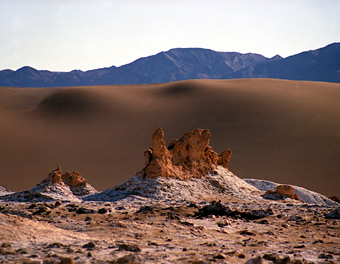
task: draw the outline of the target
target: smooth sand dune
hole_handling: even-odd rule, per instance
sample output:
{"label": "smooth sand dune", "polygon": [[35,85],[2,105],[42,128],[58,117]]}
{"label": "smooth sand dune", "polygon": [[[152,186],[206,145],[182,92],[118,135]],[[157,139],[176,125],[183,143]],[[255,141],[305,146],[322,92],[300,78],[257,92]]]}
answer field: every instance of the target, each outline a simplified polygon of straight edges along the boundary
{"label": "smooth sand dune", "polygon": [[232,171],[237,175],[244,178],[257,178],[301,186],[328,195],[340,195],[339,189],[340,183],[340,84],[262,79],[249,79],[245,80],[198,80],[146,85],[81,87],[65,88],[10,88],[0,87],[0,156],[1,178],[0,185],[14,191],[30,188],[42,179],[59,164],[65,170],[77,170],[97,189],[106,189],[120,183],[133,175],[144,166],[143,152],[151,145],[151,135],[156,128],[160,127],[164,128],[167,143],[174,138],[180,137],[185,132],[198,128],[210,129],[212,136],[211,144],[216,151],[222,151],[228,148],[233,149],[233,155],[229,164]]}

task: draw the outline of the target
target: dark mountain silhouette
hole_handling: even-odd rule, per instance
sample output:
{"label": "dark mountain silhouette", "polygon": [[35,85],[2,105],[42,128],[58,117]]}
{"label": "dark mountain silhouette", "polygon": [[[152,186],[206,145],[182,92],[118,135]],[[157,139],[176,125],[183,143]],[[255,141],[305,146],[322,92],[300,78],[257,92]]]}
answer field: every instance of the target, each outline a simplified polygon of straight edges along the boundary
{"label": "dark mountain silhouette", "polygon": [[271,60],[259,54],[242,54],[234,52],[217,52],[212,50],[195,48],[188,48],[186,49],[173,49],[166,52],[162,52],[149,57],[139,59],[129,64],[120,67],[115,71],[106,73],[103,77],[102,83],[97,84],[130,84],[153,83],[158,83],[192,79],[223,79],[227,76],[232,74],[237,70],[245,67],[252,66]]}
{"label": "dark mountain silhouette", "polygon": [[340,83],[340,43],[334,43],[320,49],[300,53],[286,58],[282,60],[273,61],[268,63],[248,67],[237,72],[232,75],[232,78],[274,78],[294,80],[322,81]]}
{"label": "dark mountain silhouette", "polygon": [[70,86],[99,85],[126,84],[158,83],[192,79],[224,79],[247,78],[273,78],[297,80],[304,80],[334,82],[340,82],[340,43],[335,43],[317,50],[303,52],[283,59],[278,54],[272,58],[267,58],[259,54],[250,53],[244,54],[233,52],[217,52],[209,49],[193,48],[182,48],[174,49],[151,56],[138,59],[131,63],[119,67],[115,66],[87,71],[76,70],[69,72],[62,72],[40,71],[26,66],[15,71],[9,70],[0,71],[0,86],[27,87],[47,87]]}
{"label": "dark mountain silhouette", "polygon": [[27,66],[19,69],[17,71],[7,70],[0,71],[0,86],[33,87],[48,87],[69,86],[92,85],[130,84],[153,83],[157,83],[191,79],[220,79],[229,78],[235,71],[248,67],[271,61],[270,59],[258,54],[249,53],[245,54],[234,52],[217,52],[209,49],[193,48],[178,48],[147,57],[138,59],[132,63],[118,67],[113,66],[108,68],[97,69],[84,72],[77,70],[69,72],[61,72],[39,71]]}

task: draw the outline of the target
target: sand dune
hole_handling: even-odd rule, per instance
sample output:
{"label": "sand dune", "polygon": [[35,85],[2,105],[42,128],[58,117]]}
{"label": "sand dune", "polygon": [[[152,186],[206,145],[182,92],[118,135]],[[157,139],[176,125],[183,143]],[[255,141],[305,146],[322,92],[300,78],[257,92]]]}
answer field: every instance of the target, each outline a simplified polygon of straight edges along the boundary
{"label": "sand dune", "polygon": [[244,178],[258,178],[301,186],[328,195],[340,195],[338,187],[340,183],[340,165],[338,161],[340,154],[340,84],[262,79],[250,79],[246,80],[195,80],[161,84],[121,86],[106,86],[59,88],[0,88],[0,152],[1,180],[0,185],[14,191],[30,188],[42,179],[58,164],[62,165],[64,170],[78,170],[97,190],[106,189],[122,182],[133,175],[144,166],[143,152],[151,145],[150,138],[155,128],[162,127],[169,140],[180,137],[184,132],[199,128],[209,128],[213,136],[211,144],[215,150],[219,152],[228,148],[233,149],[233,156],[229,164],[230,169],[237,175]]}

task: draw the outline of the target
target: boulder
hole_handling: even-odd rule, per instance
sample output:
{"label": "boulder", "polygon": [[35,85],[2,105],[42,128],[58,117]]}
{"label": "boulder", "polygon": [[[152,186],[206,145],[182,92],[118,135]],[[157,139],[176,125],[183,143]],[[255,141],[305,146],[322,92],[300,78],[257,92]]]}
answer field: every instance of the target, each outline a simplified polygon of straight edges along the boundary
{"label": "boulder", "polygon": [[337,208],[333,210],[327,214],[326,215],[325,217],[328,219],[340,219],[340,207],[338,208]]}
{"label": "boulder", "polygon": [[277,185],[275,191],[271,190],[267,190],[263,197],[267,199],[277,200],[281,200],[287,198],[287,197],[292,199],[299,200],[300,200],[299,196],[295,193],[295,190],[293,186],[282,184],[284,185]]}
{"label": "boulder", "polygon": [[276,188],[276,193],[296,200],[300,200],[297,194],[295,194],[295,190],[292,186],[288,185],[278,185]]}

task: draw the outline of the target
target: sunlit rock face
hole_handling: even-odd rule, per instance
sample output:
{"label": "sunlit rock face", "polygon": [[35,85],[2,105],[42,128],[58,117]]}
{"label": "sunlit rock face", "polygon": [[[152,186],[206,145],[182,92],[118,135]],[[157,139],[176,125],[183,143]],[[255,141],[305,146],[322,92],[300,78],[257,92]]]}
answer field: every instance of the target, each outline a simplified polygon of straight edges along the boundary
{"label": "sunlit rock face", "polygon": [[153,133],[152,140],[152,146],[144,153],[146,160],[146,166],[139,174],[143,175],[143,177],[172,177],[184,180],[196,177],[201,177],[214,170],[218,164],[226,168],[231,157],[232,152],[228,149],[220,154],[216,153],[209,144],[211,135],[210,131],[206,129],[197,129],[185,134],[179,139],[173,141],[166,147],[163,130],[160,128]]}
{"label": "sunlit rock face", "polygon": [[85,186],[87,185],[87,181],[77,172],[76,171],[72,172],[66,171],[63,175],[62,173],[61,166],[59,166],[49,174],[47,178],[44,179],[41,183],[43,184],[50,183],[65,184],[70,187],[74,187]]}

